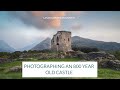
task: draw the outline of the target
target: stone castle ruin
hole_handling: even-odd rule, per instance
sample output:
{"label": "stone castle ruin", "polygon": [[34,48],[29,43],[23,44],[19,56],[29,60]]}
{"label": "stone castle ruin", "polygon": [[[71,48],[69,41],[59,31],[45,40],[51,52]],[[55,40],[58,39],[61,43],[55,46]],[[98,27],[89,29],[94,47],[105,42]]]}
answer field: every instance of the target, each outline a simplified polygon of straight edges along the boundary
{"label": "stone castle ruin", "polygon": [[51,50],[56,51],[61,51],[66,52],[67,51],[71,51],[71,32],[67,31],[58,31],[57,34],[54,35],[51,41]]}

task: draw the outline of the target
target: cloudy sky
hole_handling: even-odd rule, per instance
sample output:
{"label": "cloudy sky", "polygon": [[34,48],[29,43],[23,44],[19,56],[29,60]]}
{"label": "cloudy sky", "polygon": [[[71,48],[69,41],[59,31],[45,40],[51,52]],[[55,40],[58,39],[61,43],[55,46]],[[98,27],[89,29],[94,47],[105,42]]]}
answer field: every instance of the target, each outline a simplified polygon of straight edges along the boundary
{"label": "cloudy sky", "polygon": [[33,43],[39,42],[43,40],[48,37],[52,38],[53,35],[58,31],[63,30],[70,31],[72,32],[72,36],[78,36],[91,39],[110,42],[119,42],[120,44],[120,11],[0,11],[0,40],[3,40],[16,49],[24,47]]}

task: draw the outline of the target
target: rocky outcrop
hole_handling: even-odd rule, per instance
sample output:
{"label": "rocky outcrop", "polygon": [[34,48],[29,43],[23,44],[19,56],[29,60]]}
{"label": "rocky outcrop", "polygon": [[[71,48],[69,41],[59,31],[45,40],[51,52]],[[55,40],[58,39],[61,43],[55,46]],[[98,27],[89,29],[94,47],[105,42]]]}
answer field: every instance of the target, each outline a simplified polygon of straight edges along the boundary
{"label": "rocky outcrop", "polygon": [[101,68],[110,68],[118,70],[120,70],[120,61],[115,58],[115,56],[105,52],[96,52],[84,53],[80,51],[71,51],[67,52],[60,52],[46,53],[38,53],[34,54],[30,53],[32,54],[25,53],[27,54],[22,54],[22,58],[24,59],[25,58],[35,58],[39,60],[53,59],[60,58],[72,58],[76,57],[81,59],[79,60],[92,61],[97,61],[98,63],[98,67]]}
{"label": "rocky outcrop", "polygon": [[3,63],[10,62],[14,60],[4,58],[0,58],[0,64]]}
{"label": "rocky outcrop", "polygon": [[117,70],[120,70],[120,60],[102,60],[98,61],[98,67],[101,68],[109,68]]}
{"label": "rocky outcrop", "polygon": [[79,57],[81,59],[88,61],[97,61],[98,63],[98,67],[101,68],[109,68],[117,70],[120,70],[120,60],[117,60],[114,55],[109,54],[105,52],[92,52],[88,53],[78,52],[71,52],[67,53],[68,56],[75,57]]}
{"label": "rocky outcrop", "polygon": [[107,60],[105,59],[112,60],[116,60],[115,56],[104,52],[91,52],[89,53],[79,53],[77,56],[83,59],[88,60]]}
{"label": "rocky outcrop", "polygon": [[15,66],[11,68],[10,68],[8,72],[21,72],[22,71],[22,67],[20,66]]}
{"label": "rocky outcrop", "polygon": [[97,60],[95,61],[104,60],[116,60],[115,56],[104,52],[96,52],[84,53],[80,51],[70,51],[68,52],[61,52],[47,53],[34,53],[36,54],[30,53],[25,53],[21,54],[20,58],[31,58],[44,59],[59,58],[72,58],[77,57],[81,59],[88,60]]}
{"label": "rocky outcrop", "polygon": [[109,60],[107,63],[108,67],[111,68],[118,70],[120,70],[120,60]]}
{"label": "rocky outcrop", "polygon": [[104,61],[104,59],[115,60],[116,59],[115,56],[104,52],[91,52],[87,54],[90,60],[94,59],[95,60],[103,59]]}

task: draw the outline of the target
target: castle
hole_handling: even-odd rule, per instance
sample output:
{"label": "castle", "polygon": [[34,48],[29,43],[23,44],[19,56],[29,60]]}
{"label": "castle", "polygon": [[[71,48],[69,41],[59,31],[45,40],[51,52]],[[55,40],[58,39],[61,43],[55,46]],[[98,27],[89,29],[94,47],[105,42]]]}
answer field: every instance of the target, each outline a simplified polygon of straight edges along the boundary
{"label": "castle", "polygon": [[51,50],[56,51],[61,51],[66,52],[67,51],[71,51],[71,32],[67,31],[58,31],[53,37],[51,41]]}

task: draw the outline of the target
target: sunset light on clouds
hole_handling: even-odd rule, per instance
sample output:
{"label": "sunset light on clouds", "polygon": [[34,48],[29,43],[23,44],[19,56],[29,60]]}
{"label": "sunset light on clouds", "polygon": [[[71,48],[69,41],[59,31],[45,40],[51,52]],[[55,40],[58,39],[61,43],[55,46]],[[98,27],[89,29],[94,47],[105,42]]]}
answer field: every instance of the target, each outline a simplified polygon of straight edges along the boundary
{"label": "sunset light on clouds", "polygon": [[[78,36],[86,38],[88,38],[96,40],[106,41],[119,42],[120,44],[120,12],[118,11],[1,11],[0,14],[0,40],[4,40],[5,41],[13,47],[17,48],[21,48],[28,45],[33,43],[34,42],[39,42],[43,40],[48,37],[52,38],[51,37],[58,31],[61,30],[71,31],[72,32],[72,36]],[[43,17],[75,17],[75,19],[59,19],[61,18],[53,19],[43,19]]]}

